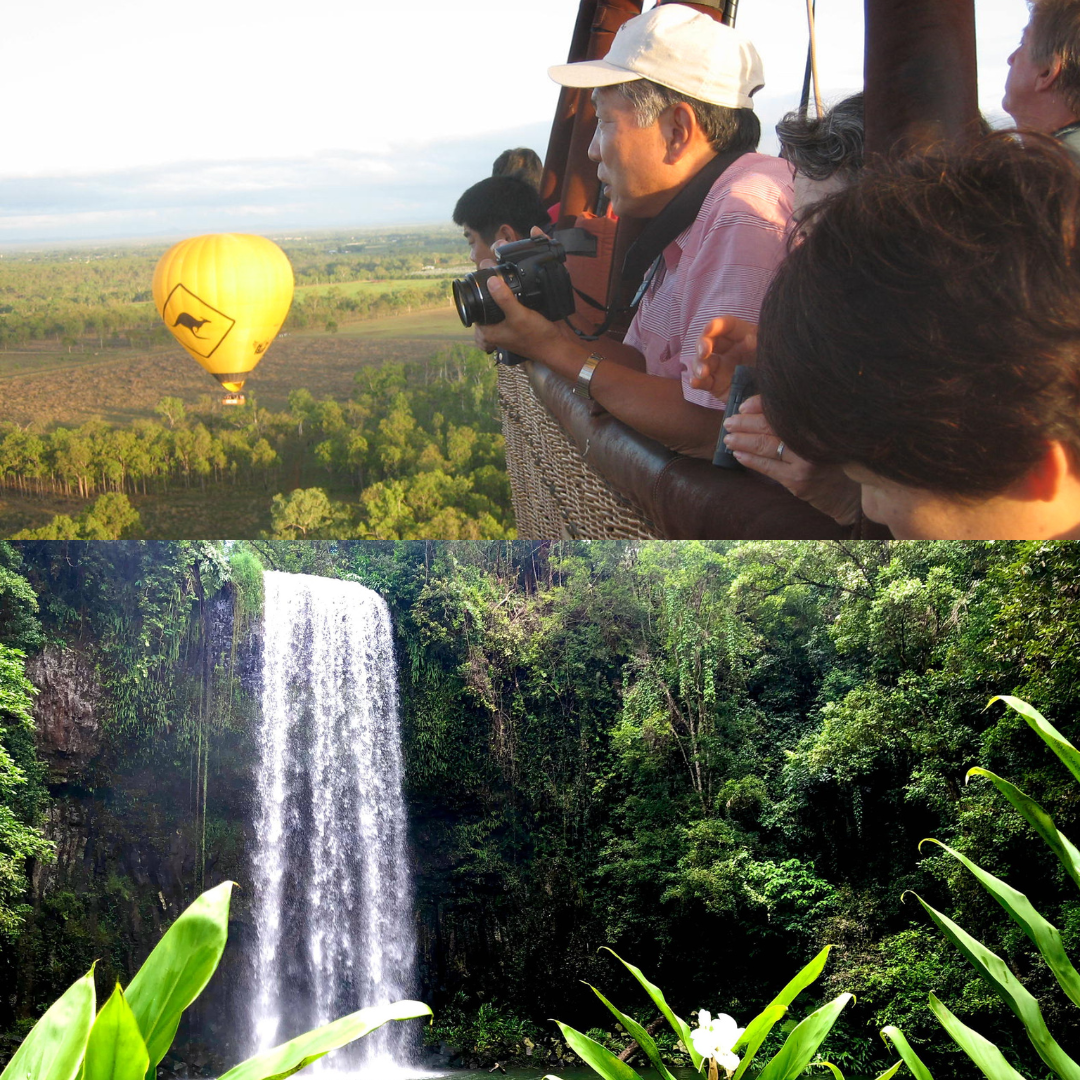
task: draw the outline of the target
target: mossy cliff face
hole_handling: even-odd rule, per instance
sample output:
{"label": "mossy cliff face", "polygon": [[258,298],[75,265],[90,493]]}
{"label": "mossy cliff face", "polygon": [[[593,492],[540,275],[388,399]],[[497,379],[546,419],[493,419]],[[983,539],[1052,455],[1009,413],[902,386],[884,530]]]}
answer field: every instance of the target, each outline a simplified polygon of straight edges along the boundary
{"label": "mossy cliff face", "polygon": [[77,780],[101,751],[103,718],[101,712],[103,691],[92,662],[82,650],[51,645],[27,662],[26,671],[39,692],[34,704],[33,713],[37,729],[37,744],[39,755],[48,765],[50,783],[65,783]]}
{"label": "mossy cliff face", "polygon": [[98,993],[107,994],[117,979],[126,984],[174,919],[204,889],[229,878],[241,884],[234,897],[229,947],[217,976],[183,1022],[170,1062],[181,1072],[213,1074],[245,1055],[243,1027],[236,1023],[251,935],[247,854],[251,841],[253,758],[249,724],[259,649],[257,625],[246,628],[239,649],[233,650],[231,603],[228,596],[208,599],[195,617],[208,638],[185,651],[176,674],[177,698],[186,713],[148,738],[110,730],[110,694],[99,675],[100,650],[50,645],[27,661],[27,673],[39,692],[33,706],[38,754],[48,771],[49,802],[40,827],[55,849],[55,860],[33,862],[26,929],[17,943],[16,986],[0,1025],[12,1032],[9,1042],[69,984],[97,961]]}

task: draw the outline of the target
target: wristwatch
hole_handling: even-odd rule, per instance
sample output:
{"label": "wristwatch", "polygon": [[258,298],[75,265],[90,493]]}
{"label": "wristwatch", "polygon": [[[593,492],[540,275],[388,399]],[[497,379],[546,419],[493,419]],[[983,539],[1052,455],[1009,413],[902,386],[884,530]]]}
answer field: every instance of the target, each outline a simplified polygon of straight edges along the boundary
{"label": "wristwatch", "polygon": [[573,390],[575,395],[588,399],[592,398],[590,387],[595,369],[604,358],[593,352],[586,360],[579,372]]}

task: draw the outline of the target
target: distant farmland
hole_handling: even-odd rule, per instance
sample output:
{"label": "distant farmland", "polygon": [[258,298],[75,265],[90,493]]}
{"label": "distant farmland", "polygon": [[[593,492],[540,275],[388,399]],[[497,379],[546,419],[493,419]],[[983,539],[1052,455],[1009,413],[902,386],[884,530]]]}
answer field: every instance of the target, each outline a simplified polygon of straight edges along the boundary
{"label": "distant farmland", "polygon": [[[0,352],[0,422],[76,425],[96,417],[117,424],[154,416],[154,406],[164,396],[173,396],[193,405],[206,395],[221,397],[217,382],[197,365],[179,345],[156,346],[143,352],[126,348],[103,350],[98,354],[66,351],[44,341],[26,349]],[[464,330],[453,310],[435,310],[348,323],[335,334],[308,330],[291,332],[275,341],[244,389],[263,406],[277,412],[285,408],[290,391],[306,387],[316,398],[331,397],[343,400],[351,396],[356,371],[367,365],[428,359],[444,344],[471,340],[471,331]]]}

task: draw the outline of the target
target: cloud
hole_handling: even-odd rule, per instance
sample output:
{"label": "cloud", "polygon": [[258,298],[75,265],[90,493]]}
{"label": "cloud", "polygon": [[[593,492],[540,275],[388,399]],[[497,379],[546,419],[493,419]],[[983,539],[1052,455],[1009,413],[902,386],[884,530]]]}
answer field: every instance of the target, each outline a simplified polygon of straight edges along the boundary
{"label": "cloud", "polygon": [[401,145],[379,153],[333,150],[305,157],[234,161],[191,161],[89,174],[0,178],[0,244],[175,236],[222,231],[342,228],[396,224],[448,223],[453,205],[463,189],[489,174],[492,160],[507,146],[531,145],[543,155],[548,137],[547,125],[537,124],[524,129],[432,143]]}

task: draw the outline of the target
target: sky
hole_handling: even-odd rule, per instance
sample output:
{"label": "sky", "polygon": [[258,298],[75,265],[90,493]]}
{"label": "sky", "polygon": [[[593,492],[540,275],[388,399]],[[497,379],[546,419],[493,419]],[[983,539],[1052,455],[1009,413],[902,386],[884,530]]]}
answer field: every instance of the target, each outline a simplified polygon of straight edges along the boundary
{"label": "sky", "polygon": [[[546,67],[565,61],[579,0],[411,0],[407,3],[329,0],[305,4],[287,0],[185,0],[169,5],[138,0],[43,0],[6,9],[0,97],[6,104],[0,169],[0,245],[145,237],[172,238],[222,230],[278,235],[291,231],[448,223],[453,204],[465,187],[489,174],[493,159],[506,147],[530,145],[543,156],[558,93]],[[740,0],[737,26],[755,42],[765,62],[766,86],[754,99],[766,135],[761,149],[775,153],[775,120],[798,102],[807,47],[805,0]],[[862,0],[816,0],[819,74],[826,104],[860,88],[862,80]],[[1025,0],[976,0],[981,109],[994,124],[1007,123],[999,107],[1007,60],[1028,18]]]}

